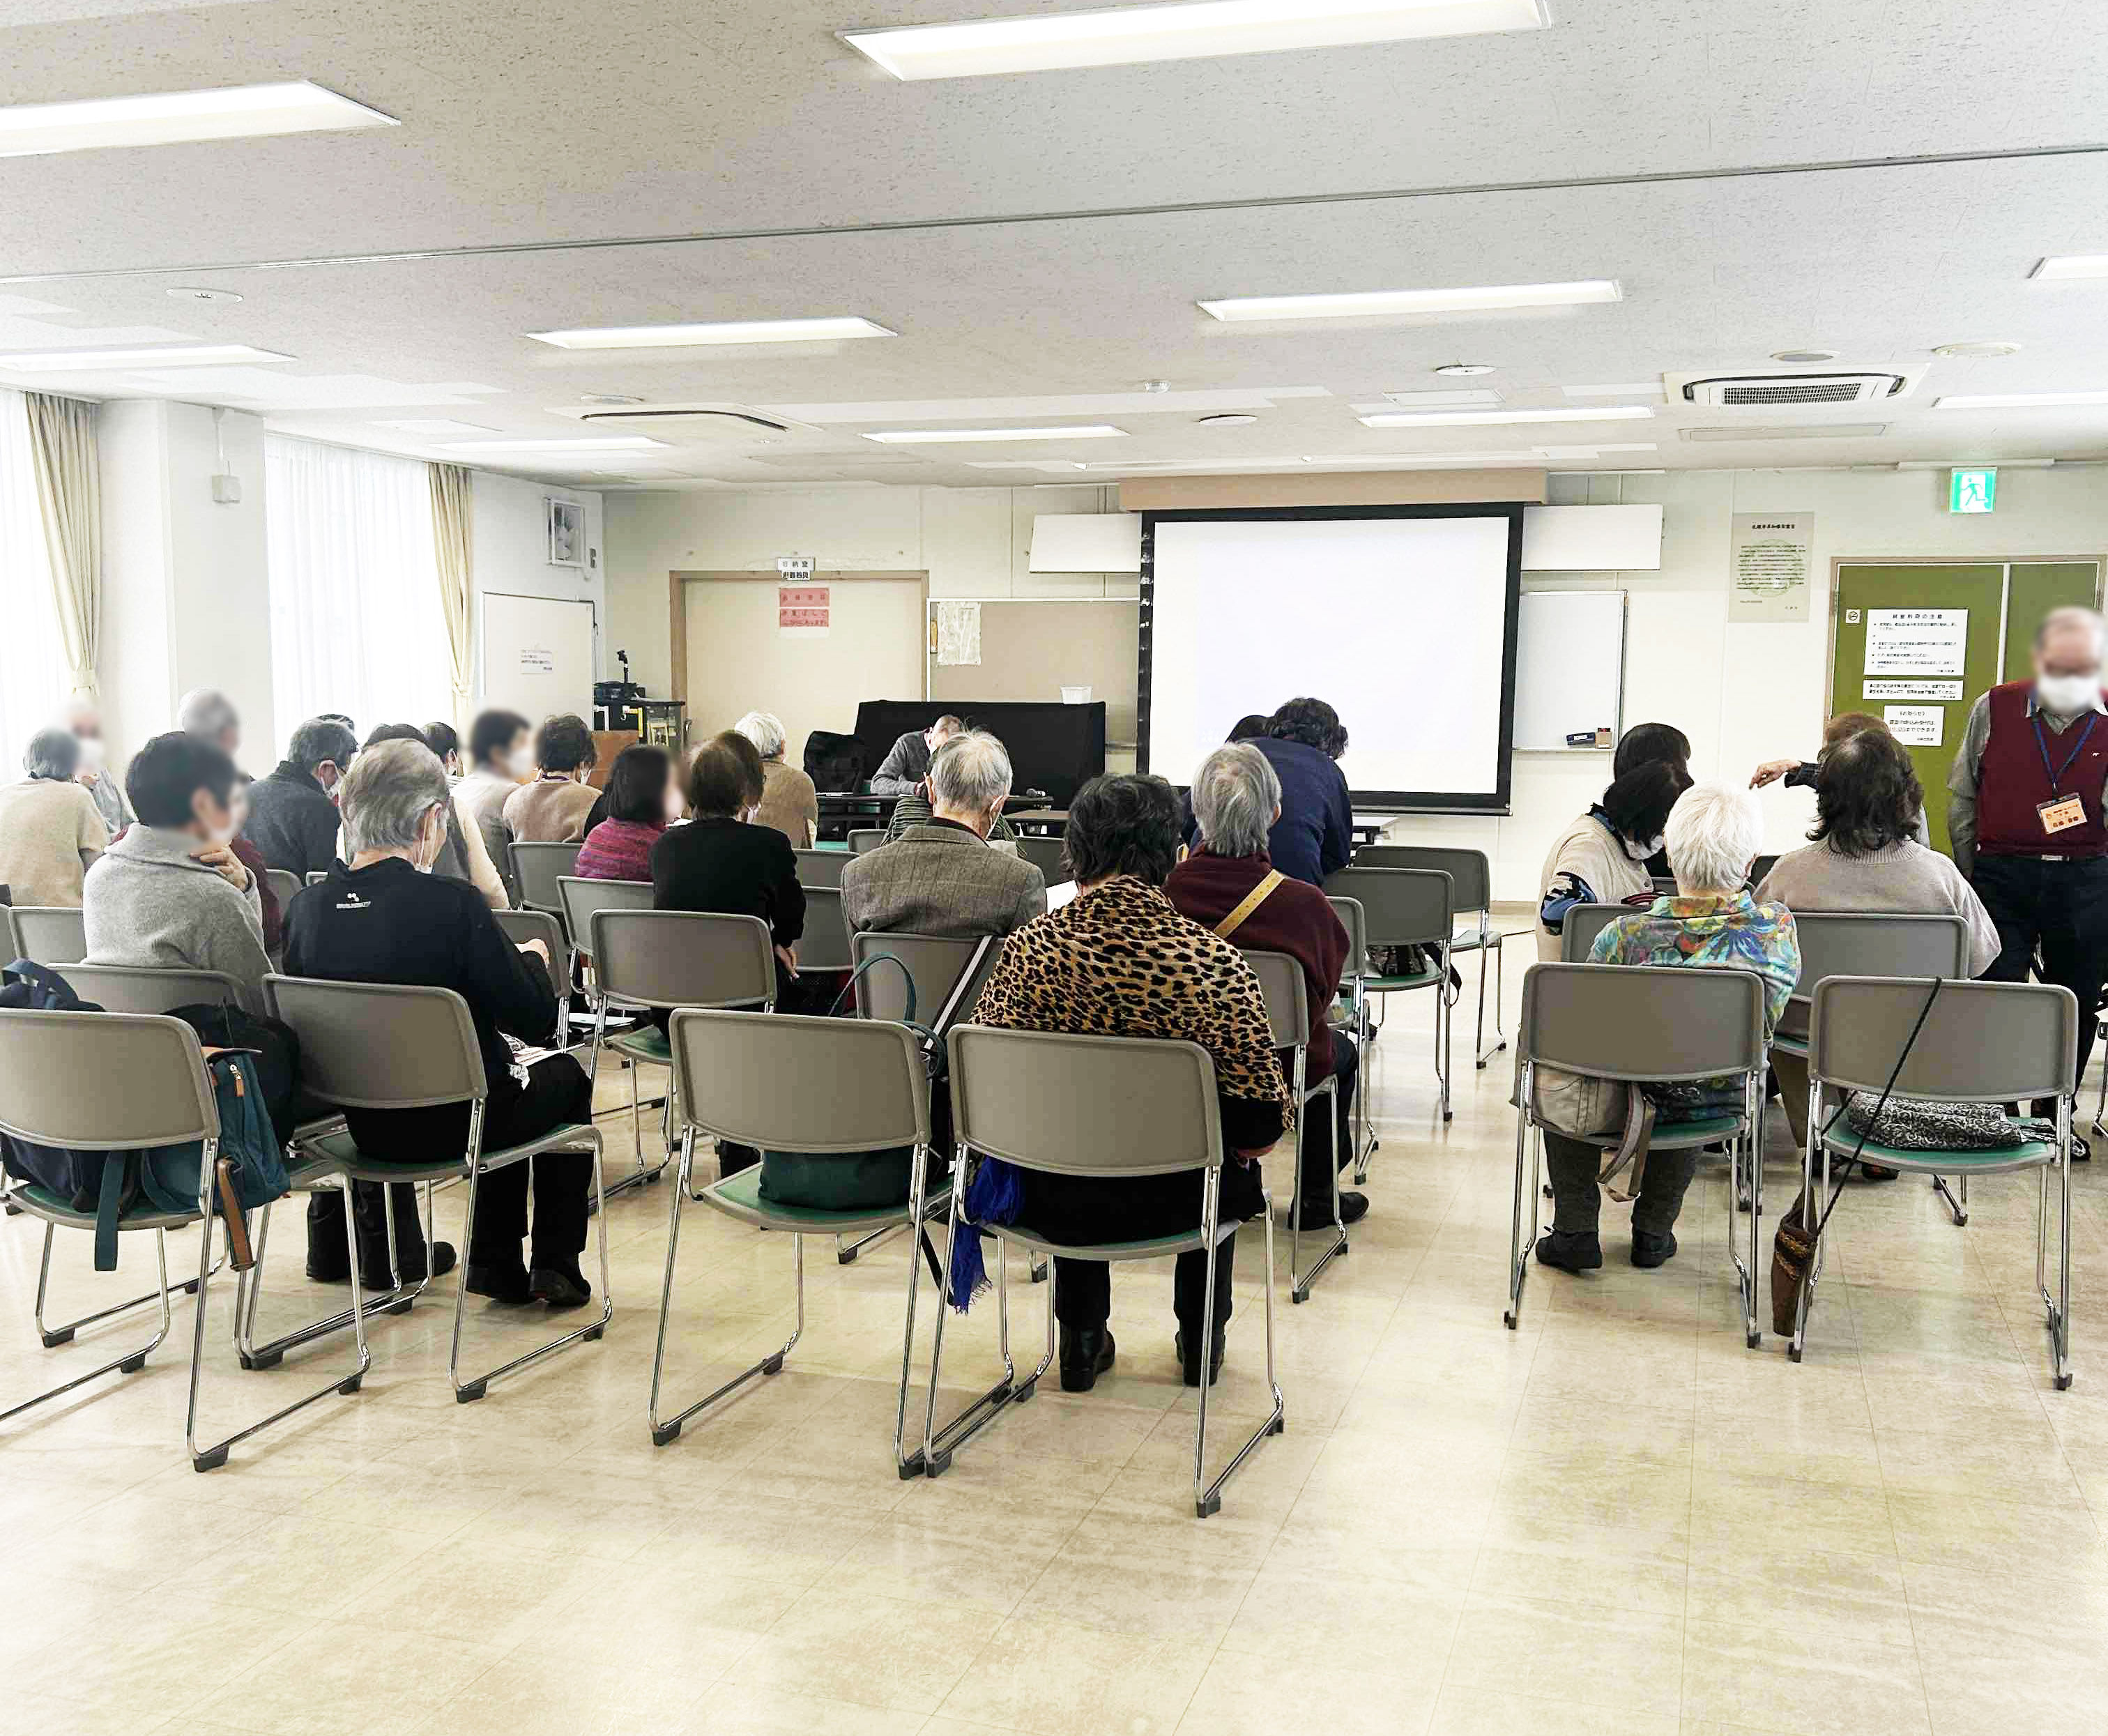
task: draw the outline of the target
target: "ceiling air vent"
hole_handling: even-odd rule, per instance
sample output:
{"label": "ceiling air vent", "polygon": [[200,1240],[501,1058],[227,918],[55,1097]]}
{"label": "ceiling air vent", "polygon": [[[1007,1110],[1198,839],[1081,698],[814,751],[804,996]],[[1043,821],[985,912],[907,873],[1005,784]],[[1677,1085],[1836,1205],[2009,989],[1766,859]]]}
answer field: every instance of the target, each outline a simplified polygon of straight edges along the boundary
{"label": "ceiling air vent", "polygon": [[1821,372],[1758,372],[1700,376],[1669,376],[1667,381],[1669,401],[1708,408],[1758,409],[1832,407],[1871,404],[1905,395],[1912,390],[1921,370],[1840,370]]}
{"label": "ceiling air vent", "polygon": [[1701,443],[1849,438],[1876,439],[1887,432],[1887,424],[1845,422],[1795,425],[1755,422],[1732,426],[1694,427],[1681,431],[1682,440]]}

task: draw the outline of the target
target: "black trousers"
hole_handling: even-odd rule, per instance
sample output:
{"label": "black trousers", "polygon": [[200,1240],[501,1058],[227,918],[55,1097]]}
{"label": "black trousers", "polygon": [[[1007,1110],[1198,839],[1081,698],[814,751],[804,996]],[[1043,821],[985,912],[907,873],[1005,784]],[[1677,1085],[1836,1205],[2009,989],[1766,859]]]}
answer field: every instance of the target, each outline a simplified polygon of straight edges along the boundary
{"label": "black trousers", "polygon": [[[1193,1230],[1201,1223],[1204,1171],[1187,1170],[1160,1176],[1105,1179],[1025,1172],[1023,1221],[1052,1242],[1079,1243],[1144,1239]],[[1056,1257],[1054,1308],[1061,1325],[1072,1331],[1101,1328],[1110,1315],[1110,1269],[1106,1262]],[[1197,1337],[1201,1322],[1206,1280],[1206,1254],[1198,1251],[1178,1256],[1174,1274],[1174,1311],[1182,1328]],[[1259,1172],[1232,1157],[1223,1166],[1219,1216],[1222,1222],[1241,1221],[1262,1210]],[[1218,1330],[1229,1319],[1234,1241],[1225,1241],[1216,1258],[1214,1322]]]}
{"label": "black trousers", "polygon": [[[1358,1076],[1359,1054],[1353,1039],[1343,1033],[1333,1033],[1333,1076],[1336,1080],[1336,1101],[1329,1116],[1316,1101],[1306,1107],[1299,1130],[1299,1184],[1305,1206],[1321,1206],[1329,1219],[1331,1203],[1331,1175],[1346,1167],[1354,1156],[1350,1118]],[[1305,1086],[1322,1083],[1322,1079],[1310,1079]]]}
{"label": "black trousers", "polygon": [[2070,988],[2079,1003],[2075,1065],[2083,1075],[2093,1045],[2104,977],[2108,977],[2108,858],[2056,862],[2023,856],[1988,856],[1979,853],[1970,878],[2000,934],[2001,951],[1985,976],[1989,981],[2026,981],[2039,946],[2042,981]]}
{"label": "black trousers", "polygon": [[[1597,1178],[1602,1166],[1602,1149],[1599,1146],[1547,1130],[1543,1132],[1547,1169],[1554,1196],[1554,1229],[1561,1233],[1597,1233],[1601,1197]],[[1695,1173],[1699,1151],[1696,1148],[1649,1152],[1640,1190],[1633,1202],[1633,1229],[1653,1234],[1665,1233],[1673,1226]]]}

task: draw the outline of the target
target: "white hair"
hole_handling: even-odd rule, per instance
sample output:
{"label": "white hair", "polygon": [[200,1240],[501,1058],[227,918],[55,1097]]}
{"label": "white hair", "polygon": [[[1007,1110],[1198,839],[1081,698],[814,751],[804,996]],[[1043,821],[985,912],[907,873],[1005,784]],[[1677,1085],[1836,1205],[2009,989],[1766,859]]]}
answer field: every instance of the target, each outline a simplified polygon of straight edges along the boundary
{"label": "white hair", "polygon": [[220,689],[197,688],[187,692],[178,703],[177,727],[182,733],[216,741],[225,731],[240,728],[239,713],[231,701]]}
{"label": "white hair", "polygon": [[934,754],[928,774],[932,806],[981,815],[998,808],[1010,791],[1013,776],[1011,763],[1002,741],[986,731],[969,730],[948,737]]}
{"label": "white hair", "polygon": [[2036,631],[2034,644],[2039,651],[2053,634],[2067,629],[2084,629],[2092,634],[2097,651],[2108,647],[2108,625],[2099,612],[2081,606],[2068,605],[2053,608],[2044,615]]}
{"label": "white hair", "polygon": [[1191,790],[1193,809],[1201,836],[1212,854],[1227,857],[1252,856],[1266,850],[1274,816],[1281,804],[1281,787],[1277,774],[1262,753],[1248,744],[1225,745],[1209,754],[1196,771]]}
{"label": "white hair", "polygon": [[442,764],[423,742],[394,738],[359,751],[343,778],[340,805],[347,857],[363,850],[406,850],[417,845],[426,813],[450,800],[450,790]]}
{"label": "white hair", "polygon": [[755,710],[745,714],[732,726],[735,732],[751,742],[763,760],[778,760],[785,754],[788,736],[781,719],[775,715]]}
{"label": "white hair", "polygon": [[1733,892],[1743,887],[1750,865],[1763,844],[1763,817],[1760,805],[1752,791],[1723,781],[1696,783],[1683,792],[1669,811],[1665,830],[1666,849],[1680,893],[1692,896]]}

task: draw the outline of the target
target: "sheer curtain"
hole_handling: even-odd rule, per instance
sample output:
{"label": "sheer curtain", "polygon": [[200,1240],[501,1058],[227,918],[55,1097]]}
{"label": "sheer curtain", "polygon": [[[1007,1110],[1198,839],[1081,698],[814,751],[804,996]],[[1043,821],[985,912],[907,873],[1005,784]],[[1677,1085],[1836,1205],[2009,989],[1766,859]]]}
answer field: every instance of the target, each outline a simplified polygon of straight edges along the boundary
{"label": "sheer curtain", "polygon": [[23,394],[0,388],[0,782],[11,782],[21,775],[22,755],[33,733],[56,723],[67,688],[69,665],[55,617],[51,578]]}
{"label": "sheer curtain", "polygon": [[378,724],[426,724],[453,713],[447,622],[442,611],[428,467],[419,461],[274,436],[266,438],[266,507],[277,733],[281,749],[300,722],[325,711],[352,716],[362,737]]}

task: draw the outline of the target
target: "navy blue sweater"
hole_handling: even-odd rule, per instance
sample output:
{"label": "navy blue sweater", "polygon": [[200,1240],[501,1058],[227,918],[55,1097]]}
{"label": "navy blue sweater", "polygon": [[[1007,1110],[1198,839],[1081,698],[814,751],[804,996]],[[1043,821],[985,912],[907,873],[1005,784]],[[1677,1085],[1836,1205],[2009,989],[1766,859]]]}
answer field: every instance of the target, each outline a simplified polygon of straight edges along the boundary
{"label": "navy blue sweater", "polygon": [[1270,832],[1268,853],[1273,867],[1287,876],[1321,886],[1330,874],[1348,865],[1352,850],[1352,812],[1348,785],[1336,763],[1322,750],[1300,742],[1268,738],[1250,742],[1270,762],[1281,785],[1281,815]]}

